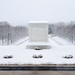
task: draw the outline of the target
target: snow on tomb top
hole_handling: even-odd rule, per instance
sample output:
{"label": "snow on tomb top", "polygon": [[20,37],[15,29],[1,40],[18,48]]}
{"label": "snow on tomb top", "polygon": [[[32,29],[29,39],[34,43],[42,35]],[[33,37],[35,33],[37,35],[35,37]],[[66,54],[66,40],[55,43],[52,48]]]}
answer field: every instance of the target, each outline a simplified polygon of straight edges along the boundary
{"label": "snow on tomb top", "polygon": [[48,21],[29,21],[29,23],[48,23]]}

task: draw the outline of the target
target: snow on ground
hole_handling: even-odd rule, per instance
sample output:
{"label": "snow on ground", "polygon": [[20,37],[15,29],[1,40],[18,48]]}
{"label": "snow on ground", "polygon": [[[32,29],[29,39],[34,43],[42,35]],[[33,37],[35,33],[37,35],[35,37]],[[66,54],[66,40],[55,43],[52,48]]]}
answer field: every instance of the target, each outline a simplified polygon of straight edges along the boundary
{"label": "snow on ground", "polygon": [[[62,46],[69,45],[73,45],[73,44],[67,41],[66,41],[63,39],[57,36],[49,36],[48,40],[49,38],[49,44],[52,46]],[[28,45],[29,39],[30,38],[26,37],[16,42],[14,45],[19,46],[25,46],[27,43]],[[43,42],[42,44],[44,44]]]}
{"label": "snow on ground", "polygon": [[57,36],[53,37],[50,38],[53,40],[61,45],[73,45],[73,44],[67,41],[66,41],[63,39]]}
{"label": "snow on ground", "polygon": [[13,45],[17,46],[27,42],[29,38],[27,37],[25,37],[21,39],[13,44]]}
{"label": "snow on ground", "polygon": [[[25,47],[23,46],[7,46],[9,47],[6,46],[2,47],[1,45],[0,50],[0,64],[75,64],[75,47],[73,46],[64,46],[66,47],[61,46],[59,47],[60,46],[55,47],[50,48],[52,49],[37,50],[29,49],[25,49]],[[62,57],[65,55],[73,55],[73,58],[71,59],[66,59]],[[34,56],[36,53],[37,56],[41,54],[43,57],[44,58],[33,58],[33,54]],[[7,55],[11,55],[14,57],[12,58],[8,59],[2,58]]]}
{"label": "snow on ground", "polygon": [[[0,46],[0,64],[75,64],[75,46],[69,44],[68,46],[68,42],[66,42],[62,39],[56,36],[57,37],[51,37],[50,35],[49,39],[49,43],[51,47],[50,49],[37,50],[31,49],[26,49],[26,46],[28,42],[28,37],[24,38],[21,40],[20,40],[13,45],[11,46]],[[62,58],[66,55],[71,55],[74,57],[71,59]],[[6,59],[3,57],[7,55],[12,55],[13,57],[14,58]],[[39,56],[40,54],[44,57],[42,58],[33,58],[34,55]]]}

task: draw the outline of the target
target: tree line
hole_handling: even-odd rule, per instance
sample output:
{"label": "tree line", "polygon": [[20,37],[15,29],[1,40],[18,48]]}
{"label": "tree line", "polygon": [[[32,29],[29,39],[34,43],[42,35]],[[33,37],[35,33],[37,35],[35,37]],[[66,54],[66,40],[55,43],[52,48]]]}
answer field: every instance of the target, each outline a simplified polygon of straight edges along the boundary
{"label": "tree line", "polygon": [[49,27],[49,34],[53,34],[62,38],[63,38],[68,41],[74,44],[75,42],[75,22],[73,21],[69,22],[71,23],[58,22],[60,23],[50,24]]}
{"label": "tree line", "polygon": [[5,45],[6,44],[7,45],[11,44],[20,39],[28,35],[28,31],[27,27],[23,26],[12,26],[7,22],[0,22],[0,44]]}
{"label": "tree line", "polygon": [[[0,45],[8,45],[13,43],[24,37],[28,36],[28,28],[24,26],[12,26],[7,22],[0,22]],[[62,22],[49,24],[48,31],[49,34],[55,34],[53,35],[58,36],[65,39],[66,40],[72,43],[75,43],[75,22],[71,21],[70,23],[66,23]]]}

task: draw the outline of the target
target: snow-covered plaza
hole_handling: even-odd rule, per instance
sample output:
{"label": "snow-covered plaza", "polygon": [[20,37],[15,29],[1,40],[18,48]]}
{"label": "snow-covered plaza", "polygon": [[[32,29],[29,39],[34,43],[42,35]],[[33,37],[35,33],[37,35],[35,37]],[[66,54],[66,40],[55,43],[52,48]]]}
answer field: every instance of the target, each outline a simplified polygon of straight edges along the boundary
{"label": "snow-covered plaza", "polygon": [[[28,42],[28,37],[26,38],[22,38],[24,39],[20,40],[13,45],[7,46],[0,46],[0,64],[75,64],[75,46],[70,43],[69,43],[62,39],[56,36],[52,37],[54,36],[49,36],[49,43],[51,47],[50,49],[35,50],[33,49],[26,49],[26,45]],[[35,55],[37,56],[42,55],[42,58],[33,58],[34,54]],[[71,55],[74,57],[69,59],[63,57]],[[3,57],[6,56],[12,56],[12,58],[7,58],[9,59]]]}

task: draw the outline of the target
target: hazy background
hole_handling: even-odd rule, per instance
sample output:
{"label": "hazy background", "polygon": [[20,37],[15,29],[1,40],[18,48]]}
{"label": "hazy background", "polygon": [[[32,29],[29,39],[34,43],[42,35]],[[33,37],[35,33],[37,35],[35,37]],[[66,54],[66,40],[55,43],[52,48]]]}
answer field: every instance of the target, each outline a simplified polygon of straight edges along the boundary
{"label": "hazy background", "polygon": [[49,21],[48,33],[51,34],[55,35],[53,36],[58,36],[75,45],[75,0],[0,0],[0,45],[9,45],[14,43],[23,38],[28,36],[29,32],[28,34],[28,21]]}
{"label": "hazy background", "polygon": [[34,20],[46,20],[50,22],[50,23],[61,22],[59,21],[64,22],[75,21],[75,9],[74,11],[75,5],[75,0],[0,0],[0,21],[6,21],[12,25],[14,26],[19,25],[27,25],[28,21],[32,20],[36,21]]}

